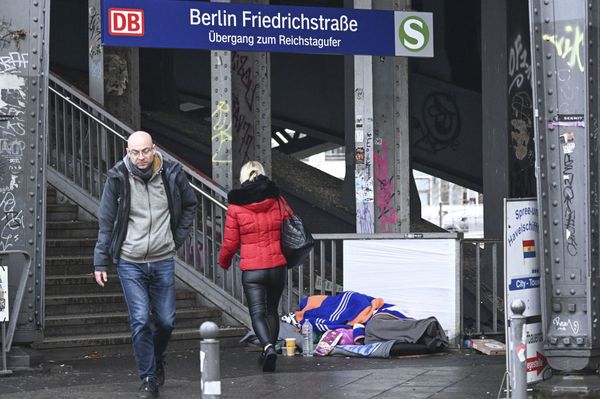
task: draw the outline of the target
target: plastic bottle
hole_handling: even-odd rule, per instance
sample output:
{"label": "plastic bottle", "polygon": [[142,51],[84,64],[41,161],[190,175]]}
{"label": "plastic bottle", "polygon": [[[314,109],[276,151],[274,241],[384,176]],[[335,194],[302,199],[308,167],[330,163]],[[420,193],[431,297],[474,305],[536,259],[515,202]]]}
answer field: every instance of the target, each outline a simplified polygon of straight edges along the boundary
{"label": "plastic bottle", "polygon": [[301,330],[303,338],[303,342],[302,349],[303,355],[308,357],[313,356],[313,328],[311,323],[306,319],[302,326],[302,330]]}

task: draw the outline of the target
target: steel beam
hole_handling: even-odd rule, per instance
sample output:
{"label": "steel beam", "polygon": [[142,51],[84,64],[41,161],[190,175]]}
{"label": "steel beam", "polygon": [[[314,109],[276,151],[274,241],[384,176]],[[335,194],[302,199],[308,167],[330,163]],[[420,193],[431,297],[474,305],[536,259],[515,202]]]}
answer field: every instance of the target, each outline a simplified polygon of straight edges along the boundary
{"label": "steel beam", "polygon": [[540,212],[540,242],[536,251],[541,255],[542,279],[542,315],[545,328],[545,354],[551,367],[566,373],[596,367],[600,358],[599,325],[597,321],[599,308],[598,239],[598,66],[598,5],[594,2],[559,0],[530,0],[530,27],[533,49],[533,73],[535,108],[535,135],[537,171],[537,195]]}
{"label": "steel beam", "polygon": [[[0,75],[0,251],[26,251],[30,256],[33,265],[26,277],[25,289],[13,342],[33,342],[41,339],[44,320],[44,306],[45,198],[46,131],[47,117],[48,45],[49,1],[35,0],[20,2],[0,0]],[[15,295],[19,276],[25,265],[16,263],[9,265],[9,296]]]}

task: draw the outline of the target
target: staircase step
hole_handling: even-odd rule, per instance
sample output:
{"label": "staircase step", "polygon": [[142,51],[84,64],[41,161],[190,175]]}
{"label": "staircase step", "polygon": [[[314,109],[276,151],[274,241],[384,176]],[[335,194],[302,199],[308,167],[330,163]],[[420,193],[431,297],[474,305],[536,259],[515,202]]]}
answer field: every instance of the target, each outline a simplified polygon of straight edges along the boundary
{"label": "staircase step", "polygon": [[[66,314],[85,314],[107,312],[121,312],[126,311],[126,307],[122,293],[112,292],[105,293],[102,292],[98,293],[94,293],[75,295],[46,295],[46,316]],[[184,291],[177,291],[177,308],[193,308],[195,305],[195,293]]]}
{"label": "staircase step", "polygon": [[76,205],[66,204],[47,204],[47,213],[46,217],[47,221],[63,221],[76,220],[78,216],[78,208]]}
{"label": "staircase step", "polygon": [[93,255],[94,247],[96,243],[96,239],[92,238],[62,238],[58,239],[46,239],[46,252],[47,256],[58,256],[66,254],[73,255]]}
{"label": "staircase step", "polygon": [[96,283],[93,272],[89,272],[91,273],[67,275],[52,275],[46,276],[45,283],[45,289],[46,295],[77,294],[100,292],[108,293],[111,292],[122,292],[120,282],[117,274],[108,273],[108,280],[103,288]]}
{"label": "staircase step", "polygon": [[57,202],[57,193],[55,189],[49,187],[47,188],[46,197],[46,203],[47,205],[56,204]]}
{"label": "staircase step", "polygon": [[[120,332],[126,333],[130,331],[127,312],[122,312],[115,312],[81,315],[82,314],[64,315],[57,315],[47,317],[44,331],[45,337],[53,337],[69,335],[90,335]],[[198,328],[202,322],[210,320],[215,321],[220,320],[220,310],[213,308],[188,308],[177,310],[176,323],[177,328]]]}
{"label": "staircase step", "polygon": [[[116,345],[131,344],[131,337],[129,332],[113,333],[89,335],[73,335],[58,337],[47,337],[41,342],[32,344],[33,349],[44,350],[62,348],[78,348],[89,347],[94,350],[110,345]],[[234,342],[239,342],[239,340],[248,330],[244,327],[220,327],[218,339],[222,344],[222,346],[230,346]],[[200,341],[199,328],[175,328],[172,334],[170,342],[174,343],[178,341]],[[168,347],[172,348],[171,343]]]}
{"label": "staircase step", "polygon": [[89,255],[76,255],[72,256],[46,256],[46,276],[78,274],[84,274],[93,272],[93,256]]}
{"label": "staircase step", "polygon": [[97,239],[98,229],[98,223],[89,221],[55,221],[53,222],[48,222],[46,226],[46,235],[47,239],[66,238],[90,238]]}

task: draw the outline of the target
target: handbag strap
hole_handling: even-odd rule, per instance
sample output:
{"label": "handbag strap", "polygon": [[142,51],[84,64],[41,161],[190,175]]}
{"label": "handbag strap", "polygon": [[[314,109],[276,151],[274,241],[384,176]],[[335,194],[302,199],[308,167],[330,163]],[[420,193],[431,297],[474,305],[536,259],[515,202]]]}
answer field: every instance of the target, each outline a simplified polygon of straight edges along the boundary
{"label": "handbag strap", "polygon": [[278,198],[278,204],[281,214],[281,208],[280,203],[283,203],[283,206],[288,215],[289,216],[291,217],[292,216],[292,212],[291,212],[288,204],[284,197],[281,194]]}

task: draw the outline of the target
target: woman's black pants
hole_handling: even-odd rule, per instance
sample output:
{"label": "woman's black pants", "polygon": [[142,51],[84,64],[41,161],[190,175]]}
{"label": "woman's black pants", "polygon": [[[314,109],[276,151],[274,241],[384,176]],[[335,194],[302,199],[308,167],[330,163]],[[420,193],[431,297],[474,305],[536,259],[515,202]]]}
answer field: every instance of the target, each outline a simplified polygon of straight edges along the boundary
{"label": "woman's black pants", "polygon": [[275,344],[279,334],[279,324],[278,305],[282,294],[286,276],[287,268],[285,265],[280,267],[257,270],[247,270],[242,272],[242,282],[254,331],[261,343],[263,347],[269,344]]}

